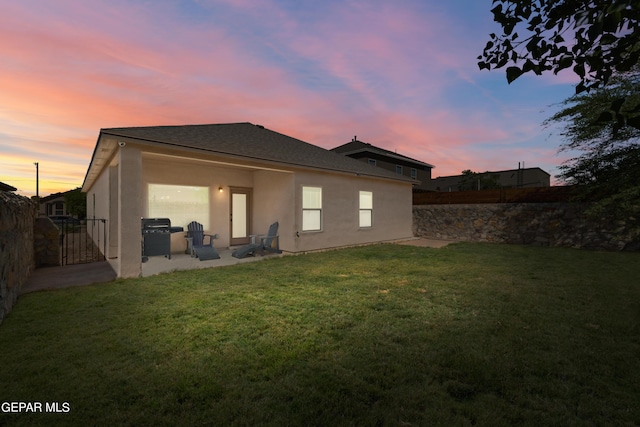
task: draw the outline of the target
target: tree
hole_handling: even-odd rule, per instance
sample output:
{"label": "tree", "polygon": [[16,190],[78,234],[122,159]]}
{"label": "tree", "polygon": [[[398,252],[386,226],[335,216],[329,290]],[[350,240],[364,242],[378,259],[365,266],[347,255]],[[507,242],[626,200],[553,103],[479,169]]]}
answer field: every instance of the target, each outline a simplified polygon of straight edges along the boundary
{"label": "tree", "polygon": [[76,189],[66,192],[64,197],[65,201],[66,209],[69,213],[76,216],[80,219],[84,219],[86,216],[86,195],[81,192],[81,188],[76,188]]}
{"label": "tree", "polygon": [[564,108],[545,121],[545,125],[560,124],[564,129],[560,134],[564,140],[560,151],[578,151],[580,155],[567,161],[562,165],[559,177],[568,184],[577,185],[582,189],[580,196],[583,200],[594,202],[589,212],[595,216],[606,216],[640,223],[640,143],[640,130],[632,127],[620,127],[608,120],[602,120],[603,110],[615,100],[624,99],[619,107],[622,112],[630,106],[640,104],[640,65],[626,73],[613,76],[608,86],[573,96],[563,102]]}
{"label": "tree", "polygon": [[463,170],[459,186],[460,191],[480,190],[495,189],[500,189],[499,176],[495,174],[491,174],[490,172],[480,173],[474,172],[470,170]]}
{"label": "tree", "polygon": [[[502,26],[502,34],[491,34],[482,55],[478,56],[480,69],[498,69],[506,66],[506,79],[510,84],[524,73],[533,72],[538,75],[551,70],[554,74],[571,67],[581,80],[575,89],[577,94],[607,85],[614,75],[626,73],[640,62],[640,0],[493,0],[494,21]],[[640,104],[630,105],[628,112],[617,109],[623,101],[618,99],[606,109],[615,112],[610,119],[618,123],[620,127],[627,125],[640,129]]]}

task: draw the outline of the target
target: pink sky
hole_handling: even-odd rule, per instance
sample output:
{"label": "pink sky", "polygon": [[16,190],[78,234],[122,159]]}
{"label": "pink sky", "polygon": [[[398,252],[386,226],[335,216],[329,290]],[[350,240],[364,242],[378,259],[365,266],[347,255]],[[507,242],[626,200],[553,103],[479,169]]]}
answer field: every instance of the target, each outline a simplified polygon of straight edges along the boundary
{"label": "pink sky", "polygon": [[358,139],[435,165],[433,177],[457,174],[464,169],[479,171],[516,168],[523,160],[528,167],[539,166],[554,176],[563,159],[556,154],[560,141],[540,125],[551,113],[548,106],[572,95],[572,77],[525,77],[508,86],[503,71],[480,72],[475,63],[490,31],[496,31],[489,11],[491,3],[470,6],[468,1],[456,0],[445,3],[433,1],[326,1],[311,7],[288,1],[140,1],[128,0],[76,2],[71,0],[47,1],[28,0],[0,5],[0,179],[28,196],[35,194],[35,161],[40,163],[40,196],[81,186],[100,128],[132,126],[240,122],[248,121],[326,148],[342,145],[356,135]]}

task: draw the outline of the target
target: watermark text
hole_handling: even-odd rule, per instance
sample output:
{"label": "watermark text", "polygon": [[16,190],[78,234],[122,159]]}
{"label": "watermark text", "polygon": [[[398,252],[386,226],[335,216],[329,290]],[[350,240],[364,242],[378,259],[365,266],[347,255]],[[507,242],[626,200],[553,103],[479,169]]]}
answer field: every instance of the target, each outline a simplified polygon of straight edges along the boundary
{"label": "watermark text", "polygon": [[69,402],[24,402],[20,401],[10,402],[5,401],[0,403],[0,413],[68,413],[72,410]]}

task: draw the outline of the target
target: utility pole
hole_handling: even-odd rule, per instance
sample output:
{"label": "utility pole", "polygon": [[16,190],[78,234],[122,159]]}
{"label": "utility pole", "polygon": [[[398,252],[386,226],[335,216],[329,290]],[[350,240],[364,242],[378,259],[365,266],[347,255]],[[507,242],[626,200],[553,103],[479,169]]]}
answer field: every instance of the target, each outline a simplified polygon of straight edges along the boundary
{"label": "utility pole", "polygon": [[38,162],[34,162],[34,164],[36,167],[36,199],[39,200],[39,164]]}

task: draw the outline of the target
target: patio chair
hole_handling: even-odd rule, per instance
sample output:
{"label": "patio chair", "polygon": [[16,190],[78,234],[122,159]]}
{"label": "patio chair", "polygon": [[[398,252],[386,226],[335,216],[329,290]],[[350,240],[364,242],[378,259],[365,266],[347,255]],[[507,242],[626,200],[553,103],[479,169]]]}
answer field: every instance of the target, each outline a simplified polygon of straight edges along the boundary
{"label": "patio chair", "polygon": [[[197,257],[200,261],[216,259],[221,259],[216,249],[213,245],[213,240],[220,236],[217,234],[212,235],[204,233],[203,225],[195,221],[190,222],[188,225],[187,239],[190,240],[191,251],[191,255]],[[205,238],[208,237],[208,243],[205,245]]]}
{"label": "patio chair", "polygon": [[283,253],[279,248],[279,240],[278,231],[279,223],[276,222],[270,225],[267,235],[258,235],[252,236],[252,243],[241,247],[233,251],[232,256],[238,258],[244,258],[247,256],[255,256],[256,251],[260,251],[261,256],[264,256],[265,251],[276,253]]}

